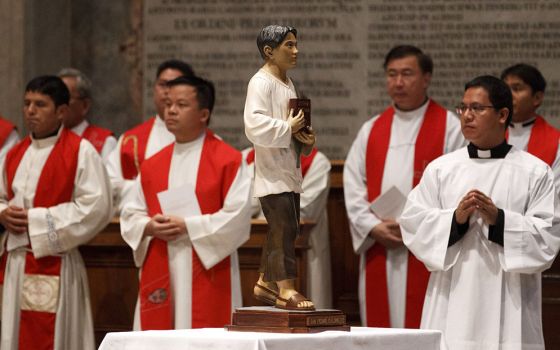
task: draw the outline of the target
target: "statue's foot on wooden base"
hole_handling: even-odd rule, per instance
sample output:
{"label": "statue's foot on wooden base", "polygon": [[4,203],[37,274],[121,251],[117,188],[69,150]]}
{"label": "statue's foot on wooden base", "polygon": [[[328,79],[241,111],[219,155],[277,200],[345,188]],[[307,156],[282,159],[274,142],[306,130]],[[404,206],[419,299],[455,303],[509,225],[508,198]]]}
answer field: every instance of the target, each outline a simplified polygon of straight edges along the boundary
{"label": "statue's foot on wooden base", "polygon": [[272,306],[276,305],[277,300],[278,296],[278,292],[269,288],[266,286],[262,285],[258,282],[257,282],[254,287],[254,297],[258,300]]}
{"label": "statue's foot on wooden base", "polygon": [[275,306],[278,308],[290,310],[298,310],[302,311],[307,310],[315,310],[314,304],[308,299],[299,293],[295,291],[292,293],[288,293],[292,295],[287,298],[284,298],[280,296],[277,297]]}

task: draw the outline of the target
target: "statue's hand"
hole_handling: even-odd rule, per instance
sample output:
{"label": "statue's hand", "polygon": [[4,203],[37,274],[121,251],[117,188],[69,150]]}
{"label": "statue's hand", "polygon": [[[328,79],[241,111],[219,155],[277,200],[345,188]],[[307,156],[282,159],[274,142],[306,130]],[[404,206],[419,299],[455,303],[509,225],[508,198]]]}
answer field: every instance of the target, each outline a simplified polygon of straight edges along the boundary
{"label": "statue's hand", "polygon": [[303,130],[295,134],[294,137],[300,142],[307,146],[312,146],[316,143],[316,138],[315,133],[313,129],[310,128],[306,130]]}
{"label": "statue's hand", "polygon": [[291,108],[287,120],[291,128],[291,130],[292,134],[296,134],[298,132],[305,126],[305,122],[303,110],[300,109],[300,110],[296,116],[293,116],[294,110],[292,109]]}

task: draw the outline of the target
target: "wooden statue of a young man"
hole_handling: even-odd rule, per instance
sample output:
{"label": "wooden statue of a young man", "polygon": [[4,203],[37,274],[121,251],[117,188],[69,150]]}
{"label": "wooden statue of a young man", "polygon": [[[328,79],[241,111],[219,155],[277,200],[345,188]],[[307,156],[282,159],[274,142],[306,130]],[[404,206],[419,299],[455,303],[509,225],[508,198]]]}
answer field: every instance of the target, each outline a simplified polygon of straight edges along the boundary
{"label": "wooden statue of a young man", "polygon": [[269,230],[261,261],[260,276],[254,288],[254,293],[256,298],[280,308],[299,310],[314,310],[313,303],[295,290],[294,280],[297,276],[294,242],[299,231],[299,195],[302,191],[302,177],[299,159],[301,152],[308,154],[315,143],[315,133],[310,129],[304,128],[305,124],[303,111],[288,110],[289,99],[298,97],[294,85],[287,75],[287,70],[295,67],[297,60],[297,32],[295,28],[277,25],[269,25],[262,29],[257,39],[257,45],[265,63],[249,82],[244,114],[245,132],[255,149],[255,179],[254,196],[258,197],[269,225]]}

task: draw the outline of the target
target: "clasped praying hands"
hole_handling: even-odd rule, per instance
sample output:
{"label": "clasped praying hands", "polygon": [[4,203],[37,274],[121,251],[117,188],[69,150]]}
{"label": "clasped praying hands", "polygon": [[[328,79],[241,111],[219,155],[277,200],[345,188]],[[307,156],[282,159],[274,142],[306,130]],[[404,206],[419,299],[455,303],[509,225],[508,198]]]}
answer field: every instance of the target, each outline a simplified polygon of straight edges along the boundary
{"label": "clasped praying hands", "polygon": [[495,226],[498,215],[498,209],[490,198],[480,191],[475,189],[468,192],[459,203],[455,212],[456,219],[457,223],[462,224],[466,223],[472,213],[476,211],[478,212],[486,224]]}
{"label": "clasped praying hands", "polygon": [[144,236],[152,236],[161,239],[165,241],[173,241],[179,238],[183,235],[187,235],[188,233],[184,219],[171,215],[167,215],[157,214],[146,224],[144,231]]}
{"label": "clasped praying hands", "polygon": [[401,247],[404,245],[400,228],[400,225],[393,219],[384,219],[370,231],[370,236],[383,246],[388,249],[393,249]]}

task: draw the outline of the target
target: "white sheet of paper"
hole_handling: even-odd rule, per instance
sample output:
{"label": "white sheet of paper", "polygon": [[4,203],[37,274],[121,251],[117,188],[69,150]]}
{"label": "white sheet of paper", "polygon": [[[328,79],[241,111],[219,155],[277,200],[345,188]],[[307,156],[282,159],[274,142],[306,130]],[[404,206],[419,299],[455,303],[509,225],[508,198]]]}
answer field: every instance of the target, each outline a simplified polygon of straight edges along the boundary
{"label": "white sheet of paper", "polygon": [[392,186],[391,188],[379,196],[371,203],[370,207],[373,212],[378,218],[383,219],[393,219],[397,220],[400,216],[404,208],[407,198],[396,186]]}
{"label": "white sheet of paper", "polygon": [[[7,250],[12,251],[20,247],[24,247],[29,244],[28,233],[24,233],[22,234],[9,234],[7,242]],[[24,208],[24,198],[20,195],[15,195],[12,199],[9,204],[17,207]]]}
{"label": "white sheet of paper", "polygon": [[180,187],[170,189],[160,192],[157,195],[163,215],[173,215],[185,218],[200,215],[201,213],[196,195],[194,186],[187,184]]}

